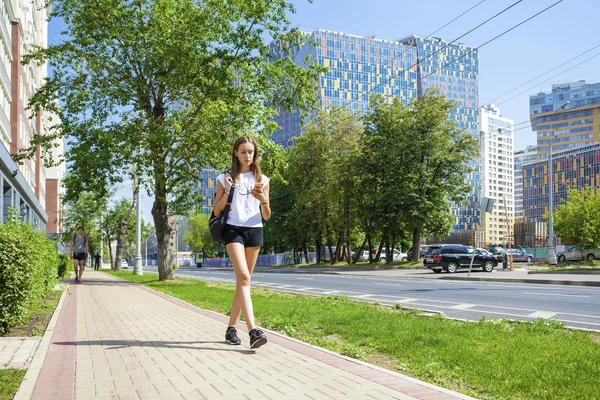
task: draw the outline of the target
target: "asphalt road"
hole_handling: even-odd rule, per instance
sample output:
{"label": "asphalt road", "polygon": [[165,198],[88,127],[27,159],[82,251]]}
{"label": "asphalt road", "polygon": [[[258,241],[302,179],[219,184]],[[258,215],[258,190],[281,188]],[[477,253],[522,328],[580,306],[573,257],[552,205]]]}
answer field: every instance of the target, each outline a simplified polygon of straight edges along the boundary
{"label": "asphalt road", "polygon": [[[388,277],[301,273],[263,273],[256,271],[252,278],[252,285],[288,292],[321,296],[326,295],[346,295],[353,300],[376,301],[388,305],[399,303],[404,306],[443,313],[450,318],[473,320],[478,320],[483,316],[500,319],[534,320],[540,317],[546,319],[555,318],[566,323],[568,327],[600,331],[600,287],[588,287],[540,284],[489,282],[475,282],[453,281],[413,277]],[[180,269],[176,274],[181,277],[191,277],[209,281],[236,282],[233,270],[204,269]],[[144,267],[146,272],[156,272],[156,268]]]}

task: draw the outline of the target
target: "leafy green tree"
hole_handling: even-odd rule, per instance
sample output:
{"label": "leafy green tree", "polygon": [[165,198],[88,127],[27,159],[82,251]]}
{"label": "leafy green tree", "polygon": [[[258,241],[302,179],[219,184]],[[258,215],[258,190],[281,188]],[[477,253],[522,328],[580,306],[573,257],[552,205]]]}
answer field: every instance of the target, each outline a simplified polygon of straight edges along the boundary
{"label": "leafy green tree", "polygon": [[[409,108],[412,115],[409,128],[403,138],[406,150],[403,154],[406,167],[402,172],[405,188],[403,200],[408,224],[412,227],[413,234],[412,249],[419,249],[421,235],[425,233],[448,234],[452,224],[452,218],[450,214],[450,200],[459,203],[464,201],[468,193],[472,191],[472,187],[467,183],[465,177],[473,171],[470,162],[478,153],[478,146],[475,138],[456,127],[456,123],[447,118],[456,105],[441,95],[437,89],[430,89],[422,96],[410,104]],[[417,260],[419,251],[414,251]]]}
{"label": "leafy green tree", "polygon": [[65,24],[64,40],[45,49],[37,49],[25,57],[25,62],[48,63],[55,72],[32,97],[31,103],[33,111],[48,110],[59,116],[61,121],[54,134],[36,135],[19,157],[30,158],[39,144],[46,153],[55,137],[72,137],[67,161],[78,180],[79,192],[95,190],[116,182],[134,171],[144,188],[155,197],[152,212],[157,235],[159,279],[174,279],[168,247],[171,230],[167,216],[188,213],[196,202],[194,186],[199,160],[217,168],[229,164],[232,141],[245,133],[266,139],[275,128],[272,118],[279,109],[312,109],[316,101],[316,81],[323,68],[316,65],[297,66],[290,57],[274,58],[274,50],[264,43],[267,37],[293,44],[305,42],[308,38],[290,25],[288,14],[294,12],[293,4],[285,0],[207,0],[97,0],[93,1],[63,0],[53,4],[52,18],[61,18]]}
{"label": "leafy green tree", "polygon": [[407,164],[411,148],[407,146],[406,137],[410,135],[410,123],[412,116],[409,109],[402,104],[398,97],[388,102],[381,96],[374,96],[371,101],[372,112],[364,116],[364,130],[361,143],[364,155],[364,159],[360,162],[361,187],[365,189],[365,198],[363,202],[365,209],[361,219],[369,236],[379,233],[381,237],[380,251],[384,243],[387,247],[387,262],[391,262],[392,258],[391,248],[401,237],[406,235],[407,228],[406,205],[407,186],[406,177],[412,165]]}
{"label": "leafy green tree", "polygon": [[297,232],[296,241],[303,242],[313,238],[317,254],[317,264],[321,259],[321,248],[324,239],[330,247],[331,245],[332,226],[328,218],[328,208],[332,205],[328,203],[327,188],[331,181],[329,170],[330,158],[329,151],[330,141],[328,137],[329,121],[326,112],[321,112],[314,123],[308,126],[304,134],[296,139],[296,144],[291,150],[288,177],[289,184],[288,188],[293,196],[291,200],[292,208],[289,214],[292,218],[291,228]]}
{"label": "leafy green tree", "polygon": [[600,247],[600,192],[593,188],[587,188],[582,190],[576,189],[570,189],[568,193],[568,199],[558,206],[553,216],[554,220],[554,228],[556,233],[564,242],[571,243],[577,246],[582,252],[587,249],[594,249]]}
{"label": "leafy green tree", "polygon": [[62,242],[69,246],[79,226],[83,226],[85,230],[85,235],[88,239],[89,250],[92,254],[100,248],[101,230],[101,216],[106,207],[106,199],[94,193],[83,193],[76,199],[70,199],[65,202],[64,212],[62,210],[62,218],[64,222],[64,232],[62,235]]}
{"label": "leafy green tree", "polygon": [[212,238],[208,226],[209,215],[198,213],[196,213],[189,218],[187,222],[189,229],[183,236],[184,241],[194,252],[198,251],[202,251],[203,255],[212,254],[217,250],[217,243]]}

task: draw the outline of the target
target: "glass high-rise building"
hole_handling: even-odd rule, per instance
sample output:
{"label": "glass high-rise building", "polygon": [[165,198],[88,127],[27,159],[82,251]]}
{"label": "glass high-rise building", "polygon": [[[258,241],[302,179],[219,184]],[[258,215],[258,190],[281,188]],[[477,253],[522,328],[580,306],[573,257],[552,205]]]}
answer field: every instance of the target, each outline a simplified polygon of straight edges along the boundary
{"label": "glass high-rise building", "polygon": [[[543,92],[530,96],[530,116],[532,128],[537,134],[538,158],[546,158],[549,152],[549,145],[551,139],[554,153],[585,147],[600,141],[600,83],[588,84],[584,81],[552,85],[551,92]],[[571,102],[564,109],[560,109],[567,101]]]}
{"label": "glass high-rise building", "polygon": [[[463,44],[451,44],[439,38],[423,38],[415,35],[397,40],[386,40],[320,29],[308,34],[317,45],[310,44],[299,46],[289,42],[275,41],[270,44],[270,52],[275,59],[290,56],[299,65],[304,65],[306,56],[310,56],[310,62],[330,68],[319,78],[318,91],[321,108],[345,107],[354,113],[362,113],[368,110],[370,94],[380,94],[388,98],[399,97],[406,105],[430,87],[438,88],[448,99],[456,101],[457,105],[449,117],[460,128],[478,138],[479,95],[478,50]],[[465,177],[474,189],[468,196],[468,205],[453,206],[452,211],[455,218],[454,231],[480,229],[479,190],[479,163],[474,161],[474,172]],[[286,147],[294,144],[294,138],[304,133],[300,114],[281,111],[275,120],[282,127],[272,135],[276,142]]]}

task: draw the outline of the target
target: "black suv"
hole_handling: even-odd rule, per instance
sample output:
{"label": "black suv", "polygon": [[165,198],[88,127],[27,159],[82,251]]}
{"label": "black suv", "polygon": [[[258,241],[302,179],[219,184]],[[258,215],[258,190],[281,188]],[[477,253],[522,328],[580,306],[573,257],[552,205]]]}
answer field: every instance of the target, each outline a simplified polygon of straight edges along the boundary
{"label": "black suv", "polygon": [[424,259],[424,266],[432,270],[436,273],[444,271],[452,273],[462,269],[468,269],[473,258],[473,268],[481,268],[487,272],[492,272],[495,267],[497,267],[498,263],[494,256],[490,254],[484,254],[471,246],[457,245],[442,245],[438,246],[432,246]]}

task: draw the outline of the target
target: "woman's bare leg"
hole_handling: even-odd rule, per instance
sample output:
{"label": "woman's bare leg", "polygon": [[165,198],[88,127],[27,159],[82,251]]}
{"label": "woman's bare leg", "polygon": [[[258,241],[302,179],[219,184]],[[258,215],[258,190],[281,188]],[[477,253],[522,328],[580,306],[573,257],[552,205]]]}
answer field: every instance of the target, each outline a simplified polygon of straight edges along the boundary
{"label": "woman's bare leg", "polygon": [[229,243],[226,247],[228,254],[234,268],[236,276],[236,290],[232,306],[232,315],[233,313],[233,308],[236,302],[236,297],[239,309],[244,316],[247,327],[249,331],[255,328],[253,309],[250,293],[250,286],[251,276],[246,259],[244,246],[239,243]]}
{"label": "woman's bare leg", "polygon": [[[255,267],[258,255],[260,250],[260,246],[256,247],[250,247],[244,249],[244,253],[247,267],[251,278],[251,276]],[[232,307],[228,326],[234,327],[239,319],[241,312],[241,308],[238,296],[237,284],[232,304]]]}

